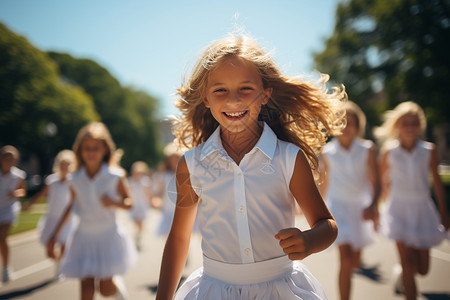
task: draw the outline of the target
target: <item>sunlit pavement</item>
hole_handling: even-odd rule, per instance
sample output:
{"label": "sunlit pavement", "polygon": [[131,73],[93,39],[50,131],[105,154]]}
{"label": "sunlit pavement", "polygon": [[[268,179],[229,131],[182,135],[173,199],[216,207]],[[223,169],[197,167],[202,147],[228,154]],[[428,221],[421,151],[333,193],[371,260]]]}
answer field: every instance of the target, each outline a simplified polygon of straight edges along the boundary
{"label": "sunlit pavement", "polygon": [[[45,258],[45,252],[43,246],[39,244],[36,230],[13,236],[9,238],[11,258],[11,264],[13,268],[13,280],[0,288],[0,299],[26,299],[43,300],[54,299],[75,300],[79,299],[79,284],[77,279],[67,279],[60,281],[54,280],[55,267],[53,262]],[[360,300],[403,299],[403,297],[394,294],[392,280],[392,268],[398,261],[395,246],[392,242],[382,237],[378,236],[375,243],[364,250],[362,257],[363,263],[363,268],[353,275],[352,299]],[[154,299],[157,286],[161,257],[164,245],[164,238],[155,236],[155,232],[160,220],[160,212],[152,209],[145,227],[145,233],[142,243],[142,247],[137,264],[123,277],[128,290],[129,300]],[[419,299],[450,299],[450,241],[445,241],[431,251],[431,270],[428,276],[418,278],[418,288],[422,294]],[[336,247],[331,247],[324,252],[310,256],[303,262],[322,284],[330,300],[338,299],[337,277],[338,263],[338,253]],[[186,276],[202,264],[199,235],[193,235],[188,263],[185,270]],[[119,219],[129,230],[131,235],[134,231],[133,225],[125,213],[120,213]],[[304,229],[306,223],[300,215],[297,219],[298,226]],[[95,299],[106,299],[97,294]]]}

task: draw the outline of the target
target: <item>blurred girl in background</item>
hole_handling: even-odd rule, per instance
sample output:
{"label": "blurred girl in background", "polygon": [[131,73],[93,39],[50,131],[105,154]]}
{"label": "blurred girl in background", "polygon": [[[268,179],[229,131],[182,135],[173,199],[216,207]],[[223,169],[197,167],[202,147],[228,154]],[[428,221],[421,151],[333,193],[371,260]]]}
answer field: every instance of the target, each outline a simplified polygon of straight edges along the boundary
{"label": "blurred girl in background", "polygon": [[[375,129],[375,135],[384,143],[380,168],[384,192],[387,199],[387,204],[383,215],[385,220],[383,230],[388,237],[395,240],[400,258],[401,268],[397,270],[396,292],[404,292],[406,299],[417,299],[417,290],[415,279],[416,274],[427,275],[430,263],[429,252],[430,248],[440,243],[446,235],[445,230],[450,226],[445,199],[445,190],[437,169],[439,161],[435,145],[420,139],[426,127],[426,120],[422,108],[414,102],[404,102],[384,114],[384,122],[381,127]],[[432,177],[434,193],[439,209],[440,216],[432,200],[429,185],[430,173]]]}
{"label": "blurred girl in background", "polygon": [[21,205],[17,198],[25,197],[26,193],[25,183],[26,173],[16,167],[19,159],[19,151],[13,146],[7,145],[0,148],[0,167],[1,171],[0,176],[0,250],[3,268],[2,271],[2,282],[5,283],[11,280],[10,270],[8,265],[9,261],[9,248],[7,242],[7,236],[12,225],[16,220],[16,218],[21,209]]}

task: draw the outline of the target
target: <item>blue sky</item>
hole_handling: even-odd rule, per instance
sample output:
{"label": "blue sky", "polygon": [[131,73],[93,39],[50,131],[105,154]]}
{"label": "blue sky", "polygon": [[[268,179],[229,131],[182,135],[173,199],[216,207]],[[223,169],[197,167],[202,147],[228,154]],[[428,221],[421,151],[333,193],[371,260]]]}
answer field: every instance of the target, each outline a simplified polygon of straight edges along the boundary
{"label": "blue sky", "polygon": [[172,102],[175,90],[193,65],[201,50],[213,41],[219,39],[237,28],[242,28],[268,50],[273,52],[275,60],[284,72],[290,75],[311,74],[313,70],[312,52],[322,50],[324,46],[324,39],[333,33],[335,10],[339,0],[248,0],[229,0],[225,1],[205,0],[178,1],[130,0],[84,0],[72,1],[50,0],[0,0],[0,21],[17,33],[25,37],[35,46],[43,50],[66,52],[76,57],[93,59],[105,67],[123,84],[137,87],[160,99],[162,106],[158,115],[162,118],[178,113]]}

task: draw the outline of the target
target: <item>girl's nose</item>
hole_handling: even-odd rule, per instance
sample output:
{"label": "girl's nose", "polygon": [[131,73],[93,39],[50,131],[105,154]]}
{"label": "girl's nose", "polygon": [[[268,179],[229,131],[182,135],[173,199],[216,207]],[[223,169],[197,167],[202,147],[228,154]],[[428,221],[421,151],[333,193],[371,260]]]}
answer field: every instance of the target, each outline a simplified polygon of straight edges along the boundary
{"label": "girl's nose", "polygon": [[232,104],[238,103],[242,102],[237,92],[232,92],[227,99],[227,103]]}

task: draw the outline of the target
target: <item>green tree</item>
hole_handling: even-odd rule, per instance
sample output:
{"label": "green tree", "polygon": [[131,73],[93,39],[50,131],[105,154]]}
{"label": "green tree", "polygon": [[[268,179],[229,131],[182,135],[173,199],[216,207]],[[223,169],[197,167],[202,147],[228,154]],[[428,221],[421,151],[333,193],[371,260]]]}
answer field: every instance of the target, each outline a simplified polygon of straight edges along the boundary
{"label": "green tree", "polygon": [[[43,167],[42,172],[45,173],[49,172],[49,165],[56,151],[66,148],[71,148],[76,133],[80,126],[90,121],[98,120],[98,115],[95,110],[91,97],[78,87],[60,81],[57,67],[46,54],[35,48],[24,38],[15,34],[2,24],[0,24],[0,139],[0,145],[9,144],[16,145],[25,157],[31,154],[37,155]],[[50,128],[55,128],[58,132],[51,132]]]}
{"label": "green tree", "polygon": [[333,34],[326,41],[325,49],[314,56],[317,69],[330,75],[336,81],[345,85],[350,98],[361,106],[368,115],[370,125],[379,122],[379,114],[386,109],[390,109],[402,101],[409,100],[415,101],[424,108],[431,125],[448,121],[450,113],[450,93],[447,86],[450,81],[450,0],[395,0],[391,1],[377,0],[350,0],[339,4],[336,13],[336,22]]}
{"label": "green tree", "polygon": [[124,155],[122,161],[122,165],[127,169],[135,160],[143,160],[151,165],[155,165],[160,158],[156,124],[155,123],[158,104],[158,100],[144,92],[130,88],[122,87],[118,80],[111,75],[107,70],[94,61],[87,59],[79,59],[66,54],[54,52],[47,53],[57,64],[61,73],[61,78],[66,82],[73,84],[78,85],[91,96],[95,104],[95,107],[101,118],[101,121],[105,123],[111,132],[114,140],[118,147],[124,149]]}

